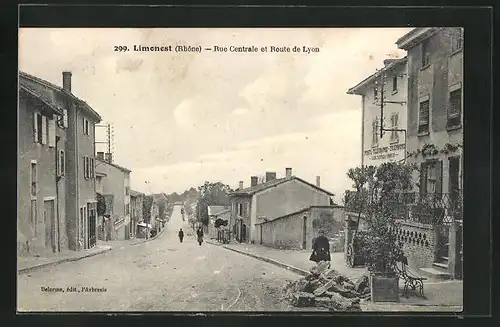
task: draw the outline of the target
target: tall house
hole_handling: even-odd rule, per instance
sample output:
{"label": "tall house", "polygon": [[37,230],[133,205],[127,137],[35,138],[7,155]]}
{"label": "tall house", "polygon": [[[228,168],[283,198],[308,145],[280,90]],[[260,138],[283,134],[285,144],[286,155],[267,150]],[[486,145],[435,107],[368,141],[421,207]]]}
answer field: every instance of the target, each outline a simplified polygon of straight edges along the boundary
{"label": "tall house", "polygon": [[[102,118],[89,105],[75,96],[71,90],[71,72],[62,72],[63,88],[20,71],[19,79],[19,198],[19,218],[18,229],[22,238],[21,252],[43,252],[43,249],[54,252],[67,248],[71,250],[80,250],[94,246],[96,242],[96,206],[94,164],[95,126]],[[28,177],[31,181],[31,194],[24,189],[24,181]],[[50,113],[50,106],[56,115]]]}
{"label": "tall house", "polygon": [[420,166],[419,183],[419,193],[449,193],[453,198],[457,196],[462,188],[463,157],[462,153],[463,143],[463,28],[416,28],[397,40],[398,47],[407,51],[408,63],[408,104],[407,127],[407,150],[411,155],[411,161],[416,163]]}
{"label": "tall house", "polygon": [[107,152],[106,157],[103,152],[97,152],[96,172],[99,177],[99,191],[104,197],[108,199],[106,205],[106,210],[111,219],[109,228],[111,229],[108,233],[113,240],[122,240],[129,239],[131,233],[130,216],[130,176],[131,170],[118,165],[113,162],[111,154]]}
{"label": "tall house", "polygon": [[[397,161],[404,159],[405,155],[405,139],[407,104],[407,57],[399,59],[390,59],[384,60],[384,67],[348,90],[348,94],[360,95],[362,99],[362,126],[361,165],[378,165],[384,162]],[[381,138],[381,126],[384,130]]]}

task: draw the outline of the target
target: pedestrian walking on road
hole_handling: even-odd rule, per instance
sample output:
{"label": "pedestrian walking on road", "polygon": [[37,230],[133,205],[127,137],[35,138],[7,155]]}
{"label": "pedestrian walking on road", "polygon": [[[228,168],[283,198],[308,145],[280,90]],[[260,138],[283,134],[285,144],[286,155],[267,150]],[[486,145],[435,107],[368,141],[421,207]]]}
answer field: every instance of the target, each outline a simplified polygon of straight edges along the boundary
{"label": "pedestrian walking on road", "polygon": [[182,228],[181,228],[178,234],[179,240],[180,238],[180,243],[184,242],[183,241],[184,236],[184,232],[183,232]]}
{"label": "pedestrian walking on road", "polygon": [[318,237],[314,239],[313,244],[313,251],[309,259],[310,260],[315,262],[318,263],[322,261],[326,261],[330,262],[331,261],[330,250],[329,240],[324,235],[324,231],[320,229],[318,232]]}
{"label": "pedestrian walking on road", "polygon": [[200,246],[201,246],[201,245],[203,241],[203,235],[204,235],[202,227],[199,227],[197,231],[198,242]]}

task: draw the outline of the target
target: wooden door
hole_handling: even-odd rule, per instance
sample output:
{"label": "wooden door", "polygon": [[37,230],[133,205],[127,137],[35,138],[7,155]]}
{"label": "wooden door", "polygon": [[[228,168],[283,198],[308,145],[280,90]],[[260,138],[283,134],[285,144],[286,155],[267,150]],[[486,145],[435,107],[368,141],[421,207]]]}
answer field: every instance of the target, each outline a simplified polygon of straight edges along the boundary
{"label": "wooden door", "polygon": [[54,204],[54,200],[50,200],[48,201],[44,201],[44,214],[45,236],[45,247],[48,249],[52,249],[53,252],[56,252],[55,227],[55,217]]}

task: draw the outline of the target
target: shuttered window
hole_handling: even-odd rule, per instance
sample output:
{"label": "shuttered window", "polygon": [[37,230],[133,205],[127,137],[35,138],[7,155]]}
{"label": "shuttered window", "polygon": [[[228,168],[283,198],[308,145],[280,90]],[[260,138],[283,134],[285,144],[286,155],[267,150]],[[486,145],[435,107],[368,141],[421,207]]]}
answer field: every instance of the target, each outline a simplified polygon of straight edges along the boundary
{"label": "shuttered window", "polygon": [[398,127],[399,113],[393,113],[391,116],[391,130],[392,128],[391,135],[391,141],[394,142],[398,141],[399,139],[399,132],[397,131]]}
{"label": "shuttered window", "polygon": [[56,139],[56,124],[55,119],[49,119],[48,122],[48,143],[49,147],[55,147]]}
{"label": "shuttered window", "polygon": [[32,196],[36,196],[37,194],[38,178],[37,173],[37,164],[36,162],[32,162],[31,165],[31,170],[30,174],[31,178],[31,194]]}
{"label": "shuttered window", "polygon": [[47,144],[47,128],[48,130],[47,121],[47,117],[43,116],[41,116],[41,130],[42,134],[41,143],[43,144]]}
{"label": "shuttered window", "polygon": [[460,126],[461,122],[462,94],[461,88],[460,88],[450,92],[449,98],[448,115],[447,127],[449,128],[456,127]]}
{"label": "shuttered window", "polygon": [[425,101],[420,102],[419,113],[419,117],[418,132],[419,134],[428,133],[429,131],[429,100],[425,100]]}
{"label": "shuttered window", "polygon": [[377,117],[375,117],[372,122],[372,146],[374,146],[378,145],[378,126]]}

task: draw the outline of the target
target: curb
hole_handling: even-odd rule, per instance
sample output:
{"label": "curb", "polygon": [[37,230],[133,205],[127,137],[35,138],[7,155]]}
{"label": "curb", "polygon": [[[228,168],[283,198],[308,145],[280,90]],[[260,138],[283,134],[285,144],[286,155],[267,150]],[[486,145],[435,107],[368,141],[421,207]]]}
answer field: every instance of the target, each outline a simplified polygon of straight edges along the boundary
{"label": "curb", "polygon": [[51,262],[39,264],[31,267],[21,268],[23,269],[18,269],[18,274],[25,274],[33,271],[39,269],[51,266],[55,266],[63,263],[70,262],[78,261],[87,258],[107,252],[113,249],[110,247],[105,249],[104,248],[101,252],[91,253],[80,257],[68,258],[62,259],[58,261]]}
{"label": "curb", "polygon": [[281,262],[274,259],[273,259],[247,252],[232,248],[225,245],[221,245],[223,248],[236,252],[240,254],[246,255],[262,261],[267,262],[288,270],[298,274],[304,277],[310,275],[309,271],[304,270]]}
{"label": "curb", "polygon": [[130,244],[132,245],[130,246],[134,246],[136,245],[145,243],[156,239],[164,233],[165,229],[165,226],[161,231],[161,232],[154,236],[154,237],[142,240],[138,242]]}

